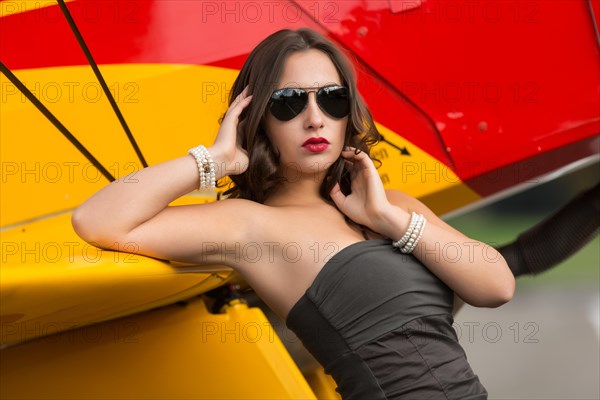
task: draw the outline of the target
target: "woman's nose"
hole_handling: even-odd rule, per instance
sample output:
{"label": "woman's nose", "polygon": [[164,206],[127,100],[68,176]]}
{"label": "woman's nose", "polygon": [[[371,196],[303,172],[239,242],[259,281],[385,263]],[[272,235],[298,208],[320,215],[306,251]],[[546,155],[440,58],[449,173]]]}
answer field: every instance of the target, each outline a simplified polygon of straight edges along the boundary
{"label": "woman's nose", "polygon": [[316,92],[309,92],[308,97],[308,103],[304,113],[305,115],[305,129],[320,129],[323,125],[323,113],[318,105],[316,96]]}

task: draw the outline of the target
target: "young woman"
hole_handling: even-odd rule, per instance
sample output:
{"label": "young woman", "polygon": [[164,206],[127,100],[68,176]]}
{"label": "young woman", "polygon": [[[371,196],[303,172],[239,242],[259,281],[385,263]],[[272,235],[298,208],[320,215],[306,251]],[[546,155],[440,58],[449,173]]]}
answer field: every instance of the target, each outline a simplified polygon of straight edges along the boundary
{"label": "young woman", "polygon": [[[190,154],[137,172],[135,185],[124,180],[111,183],[80,206],[73,215],[73,227],[84,240],[106,248],[134,241],[141,255],[193,263],[223,263],[235,269],[296,334],[335,380],[344,399],[424,398],[483,399],[488,395],[469,365],[451,326],[454,294],[471,305],[494,308],[510,300],[514,291],[514,278],[503,257],[497,251],[454,230],[419,201],[401,192],[384,190],[368,150],[379,135],[358,90],[350,62],[337,47],[313,30],[278,31],[267,38],[251,52],[233,87],[230,103],[213,146],[190,149]],[[199,187],[210,190],[215,181],[228,175],[234,183],[227,199],[203,205],[168,207],[169,202]],[[462,258],[445,259],[441,249],[450,243],[461,250]],[[252,248],[252,257],[243,256]]]}

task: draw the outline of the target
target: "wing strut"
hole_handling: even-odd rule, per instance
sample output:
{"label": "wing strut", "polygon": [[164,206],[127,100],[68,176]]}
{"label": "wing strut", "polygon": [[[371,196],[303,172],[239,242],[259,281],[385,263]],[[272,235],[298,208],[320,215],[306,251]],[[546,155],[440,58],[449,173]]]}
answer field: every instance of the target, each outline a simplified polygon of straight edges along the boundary
{"label": "wing strut", "polygon": [[69,131],[29,90],[5,65],[1,60],[0,62],[0,70],[26,97],[72,144],[110,181],[114,181],[115,179],[100,163]]}
{"label": "wing strut", "polygon": [[124,118],[101,73],[72,17],[63,0],[58,0],[58,4],[79,44],[86,57],[96,76],[116,115],[120,122],[143,167],[147,167],[148,166],[139,147]]}

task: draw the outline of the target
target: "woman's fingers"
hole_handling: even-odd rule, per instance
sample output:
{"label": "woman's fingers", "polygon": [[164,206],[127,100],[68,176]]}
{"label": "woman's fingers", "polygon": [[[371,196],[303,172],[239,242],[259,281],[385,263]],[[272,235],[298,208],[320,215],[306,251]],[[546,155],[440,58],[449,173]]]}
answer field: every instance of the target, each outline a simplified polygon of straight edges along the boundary
{"label": "woman's fingers", "polygon": [[340,188],[339,183],[336,183],[330,192],[330,196],[338,208],[343,211],[343,207],[346,197],[343,193]]}
{"label": "woman's fingers", "polygon": [[226,162],[239,162],[247,164],[247,154],[244,150],[240,148],[238,141],[238,131],[239,117],[242,112],[251,102],[252,96],[248,95],[249,89],[247,86],[233,101],[226,112],[216,137],[213,147],[223,154]]}
{"label": "woman's fingers", "polygon": [[246,86],[242,92],[236,97],[232,103],[231,107],[232,107],[236,108],[241,106],[242,110],[248,104],[252,97],[252,95],[248,95],[249,91],[249,86]]}
{"label": "woman's fingers", "polygon": [[375,170],[374,164],[368,154],[360,150],[353,147],[346,147],[341,154],[343,158],[347,161],[351,162],[353,165],[352,171],[357,171],[361,169],[368,169],[372,168]]}
{"label": "woman's fingers", "polygon": [[360,150],[353,147],[347,147],[342,150],[342,156],[345,158],[349,158],[353,159],[360,160],[370,159],[368,155],[363,151]]}
{"label": "woman's fingers", "polygon": [[225,115],[223,122],[230,121],[237,125],[239,121],[239,117],[244,108],[246,108],[250,103],[252,99],[253,95],[248,95],[249,87],[247,86],[234,100],[229,107]]}

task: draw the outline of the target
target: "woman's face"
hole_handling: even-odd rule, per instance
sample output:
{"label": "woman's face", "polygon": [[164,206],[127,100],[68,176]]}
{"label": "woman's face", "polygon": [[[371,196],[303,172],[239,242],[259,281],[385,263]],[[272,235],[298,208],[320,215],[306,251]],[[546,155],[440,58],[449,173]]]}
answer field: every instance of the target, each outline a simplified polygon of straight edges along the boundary
{"label": "woman's face", "polygon": [[274,117],[268,108],[266,114],[266,128],[267,134],[274,147],[280,153],[280,165],[288,171],[279,171],[290,177],[296,176],[300,173],[321,173],[326,171],[339,157],[344,144],[344,139],[348,117],[335,118],[322,111],[316,101],[316,90],[323,87],[342,84],[340,77],[333,63],[325,53],[315,49],[310,49],[305,51],[295,52],[286,60],[277,88],[302,88],[308,91],[308,103],[304,111],[288,121],[281,121]]}

